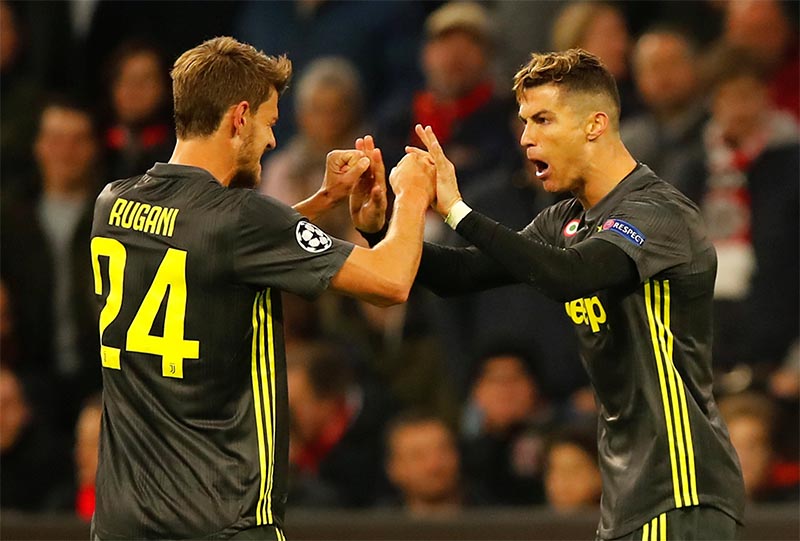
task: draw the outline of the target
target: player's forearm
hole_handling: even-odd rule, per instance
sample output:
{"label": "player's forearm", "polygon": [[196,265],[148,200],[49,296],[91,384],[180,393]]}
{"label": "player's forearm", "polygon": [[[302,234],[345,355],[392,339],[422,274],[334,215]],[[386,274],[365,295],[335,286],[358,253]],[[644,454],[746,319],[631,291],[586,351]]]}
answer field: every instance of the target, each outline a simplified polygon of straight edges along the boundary
{"label": "player's forearm", "polygon": [[425,193],[409,191],[399,195],[395,201],[393,215],[385,237],[370,250],[357,246],[353,250],[342,268],[331,280],[331,287],[338,291],[377,305],[385,306],[406,302],[419,264],[424,226],[424,218],[428,205],[428,199]]}
{"label": "player's forearm", "polygon": [[312,222],[323,216],[338,205],[341,201],[335,201],[328,190],[321,189],[308,198],[298,203],[293,206],[294,210],[304,215]]}
{"label": "player's forearm", "polygon": [[563,249],[543,244],[511,230],[472,210],[457,226],[458,233],[496,261],[517,279],[530,285],[548,297],[561,302],[569,301],[587,294],[621,285],[639,278],[633,263],[622,250],[610,243],[596,239],[585,241],[575,248]]}
{"label": "player's forearm", "polygon": [[392,217],[385,239],[370,250],[371,257],[374,270],[389,281],[398,294],[396,299],[405,302],[412,286],[419,266],[423,240],[425,216],[428,206],[427,196],[421,191],[410,190],[402,193],[396,198]]}
{"label": "player's forearm", "polygon": [[421,260],[415,283],[423,285],[439,296],[445,297],[469,293],[518,282],[515,278],[511,275],[497,262],[474,247],[453,247],[437,245],[425,242],[423,247]]}

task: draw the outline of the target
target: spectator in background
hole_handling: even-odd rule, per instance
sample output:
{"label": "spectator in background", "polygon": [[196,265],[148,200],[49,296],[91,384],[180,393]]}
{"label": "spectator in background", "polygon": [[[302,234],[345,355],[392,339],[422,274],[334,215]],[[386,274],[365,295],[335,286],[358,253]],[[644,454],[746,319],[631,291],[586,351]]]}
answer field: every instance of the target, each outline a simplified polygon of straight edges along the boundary
{"label": "spectator in background", "polygon": [[703,129],[708,117],[707,107],[700,88],[700,60],[696,46],[690,37],[679,30],[666,27],[655,27],[640,36],[634,48],[632,65],[637,89],[647,110],[642,113],[623,122],[621,126],[621,135],[624,143],[636,159],[646,164],[662,178],[684,191],[690,186],[696,185],[704,176],[704,160]]}
{"label": "spectator in background", "polygon": [[15,9],[7,1],[1,1],[0,6],[0,76],[2,80],[0,87],[0,153],[0,186],[3,192],[26,196],[35,196],[35,186],[26,183],[35,168],[31,151],[36,132],[35,116],[41,104],[42,90],[24,70],[22,59],[26,43]]}
{"label": "spectator in background", "polygon": [[514,505],[544,503],[541,479],[544,448],[544,436],[551,422],[549,409],[537,383],[530,360],[526,354],[511,347],[500,345],[482,355],[476,367],[476,375],[461,431],[465,446],[463,458],[467,475],[476,482],[491,504]]}
{"label": "spectator in background", "polygon": [[430,316],[427,304],[428,299],[415,289],[411,293],[409,303],[389,307],[378,307],[358,300],[339,297],[327,296],[320,300],[325,315],[323,328],[326,335],[334,337],[358,351],[360,359],[364,359],[367,368],[391,394],[393,400],[405,408],[420,408],[433,413],[453,424],[457,422],[459,406],[455,386],[445,364],[445,358],[440,338],[431,331]]}
{"label": "spectator in background", "polygon": [[[291,58],[296,73],[303,73],[315,59],[325,56],[345,57],[355,65],[365,86],[366,109],[370,118],[398,95],[407,95],[418,85],[420,78],[417,62],[420,29],[425,15],[425,7],[423,2],[389,1],[376,2],[309,0],[288,1],[272,0],[252,0],[244,3],[236,19],[235,36],[265,51],[281,51]],[[288,140],[296,129],[292,100],[282,102],[281,121],[275,128],[277,140]]]}
{"label": "spectator in background", "polygon": [[616,5],[606,2],[577,1],[568,3],[554,22],[552,30],[552,48],[558,52],[573,48],[581,48],[599,57],[616,80],[620,98],[622,120],[636,115],[642,108],[630,76],[628,55],[630,51],[631,42],[626,20],[623,13]]}
{"label": "spectator in background", "polygon": [[404,146],[408,144],[418,146],[422,143],[414,132],[416,123],[432,126],[440,136],[440,142],[459,170],[464,187],[480,182],[487,173],[506,163],[519,161],[515,142],[507,121],[514,116],[514,107],[509,95],[504,99],[496,95],[491,77],[490,65],[494,36],[489,12],[476,2],[449,2],[430,14],[425,23],[425,40],[421,55],[422,67],[425,77],[425,87],[414,94],[412,101],[404,100],[396,103],[377,121],[376,139],[384,150],[386,163],[394,163],[401,157]]}
{"label": "spectator in background", "polygon": [[66,433],[72,432],[80,404],[86,396],[100,388],[98,348],[97,312],[91,280],[91,262],[89,244],[93,203],[98,191],[98,143],[91,112],[79,103],[65,99],[55,99],[47,104],[42,113],[34,149],[41,185],[41,195],[31,204],[4,196],[1,215],[0,246],[3,255],[2,278],[18,300],[14,305],[20,346],[25,355],[25,370],[35,370],[41,380],[53,380],[52,396],[57,406],[56,428]]}
{"label": "spectator in background", "polygon": [[386,432],[386,469],[389,480],[399,493],[403,508],[410,514],[417,517],[428,517],[452,514],[462,510],[466,506],[478,504],[481,499],[464,485],[460,472],[460,456],[456,437],[451,428],[439,418],[416,411],[410,411],[400,415],[391,421]]}
{"label": "spectator in background", "polygon": [[739,458],[743,472],[746,494],[749,500],[756,502],[764,502],[797,501],[800,496],[800,485],[797,478],[789,479],[788,484],[780,478],[778,457],[774,451],[776,443],[777,411],[776,405],[766,396],[755,392],[746,392],[725,397],[719,401],[719,409],[728,427],[731,439]]}
{"label": "spectator in background", "polygon": [[768,99],[768,88],[759,64],[750,60],[746,53],[736,50],[721,49],[715,58],[716,71],[712,75],[712,116],[705,130],[704,139],[707,158],[707,177],[702,187],[687,190],[699,203],[717,252],[718,264],[715,292],[714,344],[715,358],[729,365],[738,363],[761,364],[773,367],[782,361],[798,336],[798,313],[800,249],[794,240],[787,242],[785,231],[798,231],[800,206],[798,179],[800,172],[800,145],[797,125],[789,114],[775,110]]}
{"label": "spectator in background", "polygon": [[593,431],[576,427],[566,427],[554,434],[549,442],[546,453],[544,480],[547,501],[549,506],[557,512],[572,512],[594,508],[599,503],[602,489],[601,475],[599,470],[596,440]]}
{"label": "spectator in background", "polygon": [[723,39],[728,45],[746,50],[753,55],[766,71],[768,94],[770,101],[777,109],[786,111],[793,115],[796,121],[800,121],[800,49],[798,45],[798,20],[797,3],[778,0],[736,0],[726,3],[726,15]]}
{"label": "spectator in background", "polygon": [[[261,191],[285,203],[304,200],[316,192],[324,175],[326,156],[329,151],[339,148],[351,148],[361,126],[364,104],[361,82],[355,67],[343,58],[325,57],[313,61],[301,75],[294,94],[298,131],[289,141],[285,149],[279,150],[268,158],[262,174]],[[329,213],[318,225],[335,236],[342,238],[347,237],[352,228],[347,207],[343,204],[335,211]]]}
{"label": "spectator in background", "polygon": [[117,179],[130,177],[150,168],[157,161],[165,162],[169,159],[175,143],[171,118],[171,99],[168,82],[168,72],[161,52],[155,45],[142,41],[129,41],[120,45],[109,61],[111,124],[105,129],[104,138],[110,178]]}
{"label": "spectator in background", "polygon": [[86,522],[90,522],[95,509],[95,483],[98,460],[102,407],[101,394],[90,395],[84,403],[78,418],[75,429],[74,459],[75,467],[75,483],[76,487],[75,500],[75,512],[80,519]]}
{"label": "spectator in background", "polygon": [[527,59],[531,52],[543,52],[549,50],[551,46],[550,34],[553,23],[563,7],[562,3],[549,0],[529,0],[522,2],[490,2],[493,17],[497,25],[497,45],[495,52],[499,67],[495,81],[499,88],[506,88],[519,68]]}
{"label": "spectator in background", "polygon": [[298,506],[312,506],[362,507],[372,504],[382,487],[382,452],[381,429],[388,416],[388,406],[381,390],[359,380],[343,348],[333,344],[312,343],[293,348],[288,354],[287,371],[291,428],[289,497]]}
{"label": "spectator in background", "polygon": [[68,457],[64,451],[68,446],[50,428],[34,408],[18,375],[8,367],[0,366],[0,456],[3,471],[0,477],[0,508],[32,512],[43,512],[63,509],[65,501],[65,487],[69,486],[70,469]]}

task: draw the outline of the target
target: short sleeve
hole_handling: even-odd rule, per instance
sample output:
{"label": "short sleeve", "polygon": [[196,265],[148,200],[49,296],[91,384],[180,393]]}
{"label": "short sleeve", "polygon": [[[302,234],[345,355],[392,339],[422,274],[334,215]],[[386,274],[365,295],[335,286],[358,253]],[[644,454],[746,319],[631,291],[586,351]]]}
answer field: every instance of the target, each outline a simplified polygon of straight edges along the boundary
{"label": "short sleeve", "polygon": [[597,233],[591,236],[614,244],[623,250],[635,263],[641,280],[645,280],[664,270],[689,262],[691,258],[692,239],[688,238],[688,229],[684,214],[685,210],[677,203],[640,196],[622,201],[598,227]]}
{"label": "short sleeve", "polygon": [[290,207],[270,197],[250,191],[243,201],[238,222],[238,229],[235,233],[233,269],[238,281],[259,287],[272,287],[308,298],[314,298],[326,289],[332,277],[338,272],[353,249],[353,244],[332,237]]}

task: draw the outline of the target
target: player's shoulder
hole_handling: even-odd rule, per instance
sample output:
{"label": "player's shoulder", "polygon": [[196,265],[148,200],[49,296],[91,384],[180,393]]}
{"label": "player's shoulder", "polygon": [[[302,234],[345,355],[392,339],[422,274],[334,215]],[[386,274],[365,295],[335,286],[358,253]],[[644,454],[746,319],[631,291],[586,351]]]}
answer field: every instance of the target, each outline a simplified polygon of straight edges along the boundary
{"label": "player's shoulder", "polygon": [[138,175],[136,176],[115,180],[106,184],[106,185],[96,198],[96,203],[99,205],[112,203],[116,198],[133,188],[145,175]]}
{"label": "player's shoulder", "polygon": [[660,178],[652,170],[647,169],[631,191],[626,194],[622,201],[626,206],[638,208],[644,213],[671,214],[678,216],[699,214],[699,209],[693,201],[673,185]]}
{"label": "player's shoulder", "polygon": [[263,194],[255,190],[245,189],[233,190],[241,193],[239,203],[241,207],[243,220],[250,220],[258,222],[265,222],[278,227],[288,224],[292,224],[303,217],[288,204],[282,202],[271,196]]}

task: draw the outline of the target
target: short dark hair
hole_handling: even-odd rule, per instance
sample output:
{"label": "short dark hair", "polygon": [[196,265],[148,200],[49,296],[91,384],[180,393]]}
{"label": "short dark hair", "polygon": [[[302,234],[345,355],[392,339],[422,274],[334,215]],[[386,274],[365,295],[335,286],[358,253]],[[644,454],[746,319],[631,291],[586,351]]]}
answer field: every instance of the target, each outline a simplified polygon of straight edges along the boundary
{"label": "short dark hair", "polygon": [[598,57],[580,48],[575,48],[564,51],[543,53],[532,53],[529,62],[515,74],[512,87],[519,102],[522,98],[526,89],[548,84],[554,84],[570,92],[583,93],[593,95],[601,94],[608,98],[615,110],[608,112],[614,125],[618,127],[620,108],[620,99],[615,79]]}
{"label": "short dark hair", "polygon": [[63,94],[55,93],[47,96],[39,109],[38,122],[39,127],[41,127],[41,123],[45,112],[51,109],[62,109],[78,113],[85,116],[89,120],[92,137],[96,139],[100,139],[100,128],[96,111],[89,102],[79,97],[69,94]]}
{"label": "short dark hair", "polygon": [[455,428],[441,417],[430,411],[422,408],[416,408],[403,411],[398,414],[387,423],[384,432],[384,439],[387,455],[391,448],[391,439],[396,432],[407,427],[431,423],[439,424],[446,428],[455,443],[457,439]]}
{"label": "short dark hair", "polygon": [[281,94],[287,86],[292,72],[292,65],[285,55],[275,58],[230,37],[217,37],[183,53],[175,62],[172,70],[174,110],[177,137],[182,138],[210,136],[218,127],[226,110],[241,101],[248,101],[254,112],[269,98],[273,89]]}

